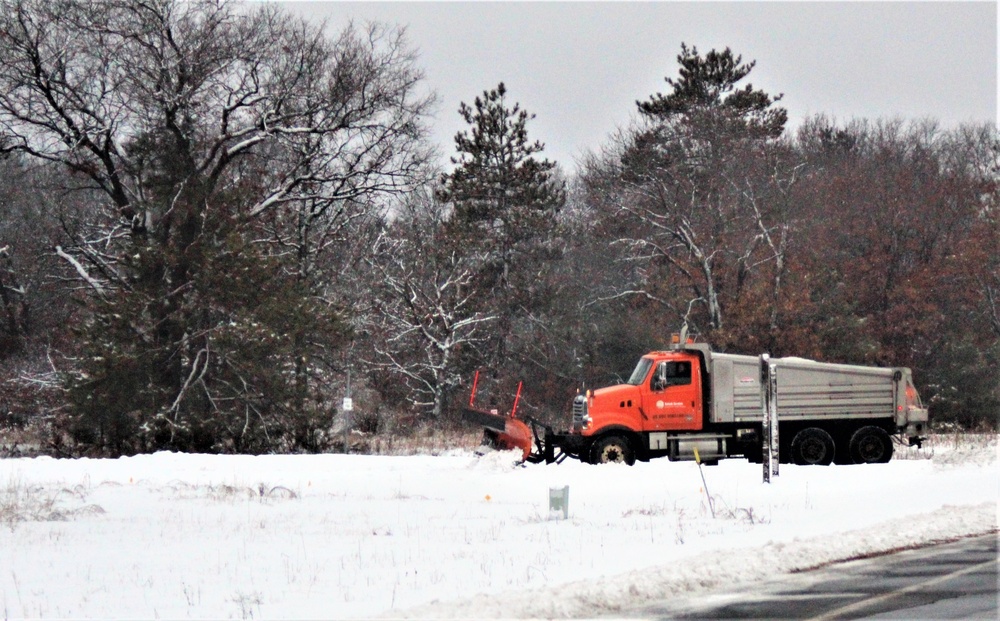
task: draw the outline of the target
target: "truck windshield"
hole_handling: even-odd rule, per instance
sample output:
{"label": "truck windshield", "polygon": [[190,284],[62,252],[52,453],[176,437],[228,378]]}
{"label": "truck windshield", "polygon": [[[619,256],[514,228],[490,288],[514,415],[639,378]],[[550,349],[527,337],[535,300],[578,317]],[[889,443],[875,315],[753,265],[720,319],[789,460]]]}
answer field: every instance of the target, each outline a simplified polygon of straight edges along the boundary
{"label": "truck windshield", "polygon": [[649,371],[653,364],[653,360],[645,357],[640,359],[635,369],[626,384],[638,386],[643,383],[647,376]]}

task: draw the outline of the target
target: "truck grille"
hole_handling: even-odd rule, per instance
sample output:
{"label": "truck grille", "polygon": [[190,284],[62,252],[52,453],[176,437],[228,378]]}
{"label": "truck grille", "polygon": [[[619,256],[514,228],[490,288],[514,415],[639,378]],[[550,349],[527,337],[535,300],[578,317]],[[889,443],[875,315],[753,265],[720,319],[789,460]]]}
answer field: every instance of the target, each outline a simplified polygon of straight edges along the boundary
{"label": "truck grille", "polygon": [[572,425],[576,428],[582,428],[585,422],[585,418],[587,414],[587,401],[585,395],[577,395],[574,399],[572,406]]}

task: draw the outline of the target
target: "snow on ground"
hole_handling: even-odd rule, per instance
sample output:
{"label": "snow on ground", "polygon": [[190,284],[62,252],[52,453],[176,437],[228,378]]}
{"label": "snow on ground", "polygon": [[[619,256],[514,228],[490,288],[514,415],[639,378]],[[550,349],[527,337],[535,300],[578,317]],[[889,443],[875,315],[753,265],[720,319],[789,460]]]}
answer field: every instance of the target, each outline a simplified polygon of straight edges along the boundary
{"label": "snow on ground", "polygon": [[[945,441],[931,449],[898,451],[933,459],[899,459],[883,465],[814,467],[783,466],[771,485],[761,484],[761,466],[734,459],[703,469],[705,484],[696,464],[659,460],[634,466],[515,465],[515,454],[456,451],[440,456],[216,456],[161,453],[111,460],[0,459],[0,610],[4,618],[170,618],[585,617],[611,613],[655,599],[700,590],[916,544],[996,531],[1000,478],[995,435],[976,446]],[[548,508],[550,488],[569,487],[569,519],[553,519]]]}

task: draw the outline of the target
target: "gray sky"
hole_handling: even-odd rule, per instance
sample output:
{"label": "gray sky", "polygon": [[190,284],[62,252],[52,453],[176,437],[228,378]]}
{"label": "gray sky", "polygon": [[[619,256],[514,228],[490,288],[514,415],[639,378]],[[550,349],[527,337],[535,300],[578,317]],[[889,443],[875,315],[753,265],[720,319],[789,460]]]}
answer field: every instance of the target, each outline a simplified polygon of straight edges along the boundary
{"label": "gray sky", "polygon": [[411,45],[417,49],[428,88],[436,90],[440,101],[433,124],[433,138],[446,156],[454,153],[453,134],[466,127],[457,112],[458,105],[505,81],[509,97],[537,116],[529,125],[529,136],[546,144],[545,154],[571,172],[575,155],[598,148],[615,128],[627,124],[635,114],[635,101],[668,89],[663,77],[677,77],[676,59],[682,41],[704,52],[727,47],[757,64],[748,81],[772,94],[783,93],[792,126],[819,112],[844,122],[854,118],[937,118],[946,128],[967,121],[997,121],[997,2],[976,2],[438,2],[316,2],[286,4],[290,10],[321,19],[338,29],[350,19],[406,26]]}

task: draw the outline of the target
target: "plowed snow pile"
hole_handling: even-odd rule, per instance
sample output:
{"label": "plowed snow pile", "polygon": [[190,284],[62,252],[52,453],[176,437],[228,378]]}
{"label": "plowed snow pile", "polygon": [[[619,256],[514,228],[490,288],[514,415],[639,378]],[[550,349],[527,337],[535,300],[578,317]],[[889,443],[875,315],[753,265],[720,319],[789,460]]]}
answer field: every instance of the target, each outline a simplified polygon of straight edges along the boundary
{"label": "plowed snow pile", "polygon": [[[770,486],[761,483],[761,467],[736,459],[703,469],[707,490],[696,464],[659,460],[634,466],[516,465],[514,453],[452,452],[442,456],[384,457],[328,455],[308,456],[210,456],[161,453],[113,460],[0,459],[0,605],[4,618],[160,618],[581,617],[605,614],[652,599],[711,588],[725,582],[746,581],[880,551],[996,531],[998,498],[997,437],[987,436],[974,441],[945,438],[929,449],[897,449],[898,458],[885,465],[813,467],[784,466]],[[549,489],[569,486],[569,519],[549,519]]]}

